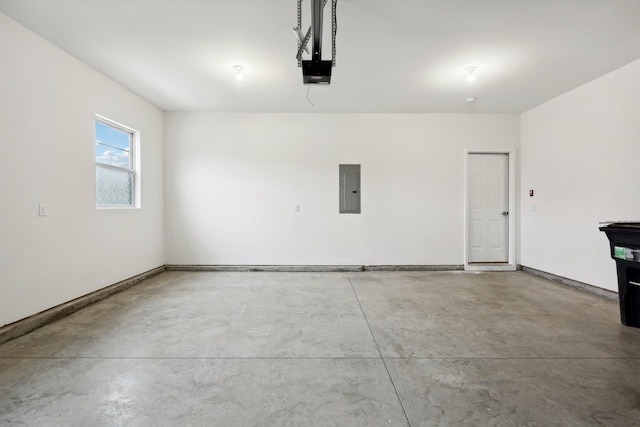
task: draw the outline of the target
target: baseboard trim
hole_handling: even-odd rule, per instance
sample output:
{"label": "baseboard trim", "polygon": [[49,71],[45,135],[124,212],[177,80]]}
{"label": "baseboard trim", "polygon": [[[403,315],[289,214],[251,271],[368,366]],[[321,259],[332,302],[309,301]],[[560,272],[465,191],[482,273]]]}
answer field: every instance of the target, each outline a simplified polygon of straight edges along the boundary
{"label": "baseboard trim", "polygon": [[619,299],[618,293],[610,290],[605,289],[592,285],[550,273],[525,266],[521,266],[522,270],[523,271],[533,275],[545,278],[552,281],[556,282],[591,293],[604,297],[608,299],[618,301]]}
{"label": "baseboard trim", "polygon": [[389,271],[391,272],[396,271],[400,272],[407,271],[464,271],[464,265],[367,265],[363,267],[363,271],[369,271],[373,272],[380,271]]}
{"label": "baseboard trim", "polygon": [[352,272],[375,271],[456,271],[465,269],[462,265],[166,265],[167,271],[199,271],[222,272]]}
{"label": "baseboard trim", "polygon": [[166,266],[161,266],[119,282],[44,311],[4,326],[0,328],[0,344],[28,333],[62,318],[105,299],[110,296],[130,288],[135,285],[166,270]]}
{"label": "baseboard trim", "polygon": [[105,299],[110,296],[130,288],[146,279],[150,278],[165,271],[201,271],[224,272],[373,272],[382,272],[437,271],[464,271],[464,265],[163,265],[88,294],[4,326],[0,327],[0,344],[19,337]]}
{"label": "baseboard trim", "polygon": [[362,266],[352,265],[166,265],[167,271],[196,271],[219,272],[359,272],[363,271]]}

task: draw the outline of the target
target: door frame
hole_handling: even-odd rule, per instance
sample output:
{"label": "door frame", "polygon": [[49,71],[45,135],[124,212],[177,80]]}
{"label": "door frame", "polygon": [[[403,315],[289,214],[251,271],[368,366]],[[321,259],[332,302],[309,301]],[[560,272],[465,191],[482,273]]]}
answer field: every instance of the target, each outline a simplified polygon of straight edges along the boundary
{"label": "door frame", "polygon": [[[516,150],[465,150],[464,155],[464,269],[468,271],[514,271],[517,269],[516,258],[516,205]],[[508,169],[508,209],[509,213],[508,220],[507,240],[508,248],[508,259],[507,263],[486,264],[469,264],[469,160],[469,156],[475,154],[498,154],[507,155]]]}

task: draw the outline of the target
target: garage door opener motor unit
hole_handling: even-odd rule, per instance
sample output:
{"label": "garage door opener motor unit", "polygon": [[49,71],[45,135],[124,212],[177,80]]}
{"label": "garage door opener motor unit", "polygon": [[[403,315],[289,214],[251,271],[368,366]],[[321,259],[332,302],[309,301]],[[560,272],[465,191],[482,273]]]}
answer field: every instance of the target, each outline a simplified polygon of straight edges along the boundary
{"label": "garage door opener motor unit", "polygon": [[[332,50],[332,60],[322,60],[323,19],[324,7],[329,0],[311,0],[311,25],[303,37],[301,28],[302,24],[302,0],[297,0],[297,26],[293,28],[298,38],[298,49],[296,57],[298,62],[298,67],[302,67],[304,84],[330,84],[332,71],[332,67],[335,67],[337,22],[336,15],[337,0],[331,0],[331,4],[332,18],[331,22]],[[302,60],[303,52],[310,53],[307,46],[311,36],[313,39],[311,56],[311,60]]]}

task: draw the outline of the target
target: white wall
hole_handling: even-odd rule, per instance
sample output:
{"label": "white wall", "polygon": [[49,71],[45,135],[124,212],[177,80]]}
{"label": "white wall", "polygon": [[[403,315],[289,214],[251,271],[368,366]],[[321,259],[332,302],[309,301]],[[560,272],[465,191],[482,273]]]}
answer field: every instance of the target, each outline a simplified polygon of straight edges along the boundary
{"label": "white wall", "polygon": [[[606,236],[598,230],[598,221],[629,219],[640,220],[640,60],[633,63],[546,103],[522,115],[521,130],[522,165],[521,172],[521,231],[521,264],[608,289],[617,290],[615,263],[610,258]],[[528,197],[528,189],[535,189],[534,197]]]}
{"label": "white wall", "polygon": [[[163,115],[160,111],[0,13],[0,325],[4,325],[164,264],[163,199]],[[106,116],[141,131],[142,173],[142,208],[138,210],[95,210],[94,117],[96,113]],[[48,217],[38,217],[39,202],[48,203]]]}
{"label": "white wall", "polygon": [[[165,117],[166,157],[166,248],[168,264],[276,264],[285,265],[412,264],[464,264],[464,150],[513,150],[519,142],[519,117],[515,115],[381,115],[167,113]],[[338,167],[340,163],[362,164],[362,215],[338,215]],[[293,212],[296,204],[300,204],[300,213]]]}

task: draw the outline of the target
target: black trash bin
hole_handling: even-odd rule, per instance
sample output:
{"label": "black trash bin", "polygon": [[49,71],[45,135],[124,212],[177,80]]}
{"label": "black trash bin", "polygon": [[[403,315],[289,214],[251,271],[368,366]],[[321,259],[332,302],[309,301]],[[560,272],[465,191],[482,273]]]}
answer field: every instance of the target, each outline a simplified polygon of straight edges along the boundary
{"label": "black trash bin", "polygon": [[611,256],[616,262],[618,281],[621,323],[625,326],[640,327],[640,223],[613,223],[606,226],[600,227],[601,231],[605,232],[610,242],[610,246]]}

